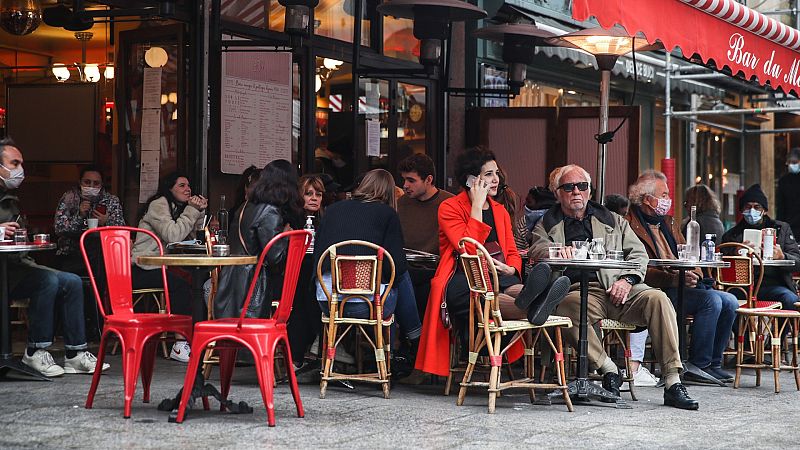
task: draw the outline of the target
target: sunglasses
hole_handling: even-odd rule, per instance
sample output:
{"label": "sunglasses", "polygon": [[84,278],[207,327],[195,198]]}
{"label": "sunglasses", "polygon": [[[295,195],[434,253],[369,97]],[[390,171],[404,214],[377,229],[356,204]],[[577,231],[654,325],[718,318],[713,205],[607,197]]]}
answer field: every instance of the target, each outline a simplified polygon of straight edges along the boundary
{"label": "sunglasses", "polygon": [[564,190],[566,192],[572,192],[577,187],[579,191],[585,191],[589,189],[589,182],[578,182],[576,183],[565,183],[559,186],[558,185],[558,189]]}

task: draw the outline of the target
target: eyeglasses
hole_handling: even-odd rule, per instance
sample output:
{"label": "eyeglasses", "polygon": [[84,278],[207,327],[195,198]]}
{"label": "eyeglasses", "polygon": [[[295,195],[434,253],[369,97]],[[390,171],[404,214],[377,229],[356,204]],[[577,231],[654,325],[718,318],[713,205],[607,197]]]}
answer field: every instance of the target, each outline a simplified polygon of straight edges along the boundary
{"label": "eyeglasses", "polygon": [[573,192],[574,188],[577,187],[579,191],[585,191],[589,189],[589,182],[578,182],[576,183],[565,183],[559,186],[558,185],[558,189],[564,190],[566,192]]}

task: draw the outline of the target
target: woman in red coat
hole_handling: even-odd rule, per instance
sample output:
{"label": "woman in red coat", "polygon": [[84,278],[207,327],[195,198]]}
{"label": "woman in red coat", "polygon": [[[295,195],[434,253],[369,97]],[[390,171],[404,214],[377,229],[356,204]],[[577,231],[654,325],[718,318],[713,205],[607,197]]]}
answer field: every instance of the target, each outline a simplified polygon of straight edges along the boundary
{"label": "woman in red coat", "polygon": [[[507,319],[527,319],[536,324],[543,323],[569,289],[569,280],[564,276],[555,281],[551,289],[547,289],[551,274],[548,266],[539,263],[532,269],[523,287],[521,283],[521,258],[515,245],[510,218],[504,207],[490,198],[497,194],[499,182],[498,169],[493,152],[480,146],[467,150],[458,157],[456,164],[457,180],[464,190],[459,194],[443,202],[438,209],[440,259],[435,276],[431,282],[431,291],[424,319],[423,329],[416,360],[416,368],[422,371],[446,377],[449,372],[449,333],[442,323],[440,311],[443,305],[447,308],[454,326],[464,327],[468,318],[469,304],[469,291],[463,270],[456,262],[455,256],[460,238],[470,237],[484,244],[488,251],[497,248],[499,252],[494,261],[498,274],[501,293],[499,297],[501,314]],[[509,360],[519,356],[509,351]]]}

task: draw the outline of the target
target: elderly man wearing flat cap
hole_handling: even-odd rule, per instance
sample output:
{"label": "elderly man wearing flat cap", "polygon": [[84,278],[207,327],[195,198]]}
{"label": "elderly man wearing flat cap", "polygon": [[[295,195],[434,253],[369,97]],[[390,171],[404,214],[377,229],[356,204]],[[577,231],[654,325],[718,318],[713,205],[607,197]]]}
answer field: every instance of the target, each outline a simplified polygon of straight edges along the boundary
{"label": "elderly man wearing flat cap", "polygon": [[776,230],[777,241],[775,246],[773,259],[778,260],[786,259],[795,261],[795,266],[768,267],[764,269],[764,277],[758,293],[759,299],[776,301],[780,301],[784,309],[795,309],[794,303],[798,301],[798,293],[792,278],[792,272],[796,270],[797,263],[800,259],[800,251],[793,235],[792,229],[788,223],[772,219],[768,214],[769,208],[768,200],[759,184],[755,184],[744,192],[739,201],[739,208],[744,218],[722,236],[721,242],[737,242],[752,246],[753,243],[744,241],[744,230],[749,229],[762,230],[766,228],[772,228]]}

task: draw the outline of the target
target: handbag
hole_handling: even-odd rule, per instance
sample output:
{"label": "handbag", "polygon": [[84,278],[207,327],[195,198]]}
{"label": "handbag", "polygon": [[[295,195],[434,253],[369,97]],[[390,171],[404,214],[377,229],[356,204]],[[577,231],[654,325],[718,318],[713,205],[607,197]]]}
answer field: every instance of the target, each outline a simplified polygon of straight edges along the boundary
{"label": "handbag", "polygon": [[453,254],[455,262],[454,266],[453,271],[448,279],[448,283],[446,283],[442,296],[441,301],[439,315],[440,321],[443,327],[448,330],[452,328],[452,324],[448,309],[446,300],[447,296],[447,284],[449,284],[449,281],[455,273],[460,262],[459,253],[453,249]]}
{"label": "handbag", "polygon": [[488,251],[491,257],[505,264],[505,258],[502,249],[497,241],[492,241],[484,244],[484,248]]}

